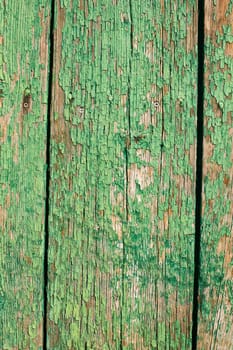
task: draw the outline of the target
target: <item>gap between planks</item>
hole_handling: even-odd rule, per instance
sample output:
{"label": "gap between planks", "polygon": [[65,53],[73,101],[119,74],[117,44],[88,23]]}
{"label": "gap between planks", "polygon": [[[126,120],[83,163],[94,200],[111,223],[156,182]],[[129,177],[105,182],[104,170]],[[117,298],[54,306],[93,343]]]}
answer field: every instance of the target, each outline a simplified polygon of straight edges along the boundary
{"label": "gap between planks", "polygon": [[52,98],[53,71],[54,65],[54,27],[55,5],[55,0],[51,0],[50,30],[49,35],[49,59],[48,86],[48,90],[47,113],[47,132],[46,155],[46,187],[45,210],[45,222],[44,255],[44,279],[43,300],[44,298],[43,311],[44,315],[43,320],[43,349],[47,350],[47,318],[48,300],[47,296],[48,276],[48,259],[49,237],[49,216],[50,184],[50,152],[51,130],[51,112],[52,108],[51,104]]}
{"label": "gap between planks", "polygon": [[205,30],[205,14],[204,10],[205,4],[205,0],[199,0],[198,3],[198,61],[197,84],[197,129],[196,162],[196,193],[195,222],[195,240],[194,263],[194,278],[193,301],[192,328],[192,350],[197,350],[198,323],[199,291],[200,262],[201,225],[202,205],[202,193],[203,171],[203,140],[204,118],[204,52]]}

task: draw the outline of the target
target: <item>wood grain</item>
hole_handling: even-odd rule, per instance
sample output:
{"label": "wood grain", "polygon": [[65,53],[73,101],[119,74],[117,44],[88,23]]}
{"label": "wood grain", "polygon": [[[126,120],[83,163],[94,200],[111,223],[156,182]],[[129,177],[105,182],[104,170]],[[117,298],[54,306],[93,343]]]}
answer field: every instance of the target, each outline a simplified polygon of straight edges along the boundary
{"label": "wood grain", "polygon": [[195,165],[197,77],[197,1],[128,2],[123,0],[85,0],[62,1],[56,0],[55,56],[51,127],[51,179],[49,269],[48,308],[48,349],[191,349],[191,324],[193,285],[195,186]]}
{"label": "wood grain", "polygon": [[121,341],[122,278],[123,244],[122,242],[126,224],[126,174],[125,155],[128,121],[125,117],[127,100],[129,65],[128,61],[129,37],[128,25],[124,23],[123,11],[128,11],[127,3],[120,1],[115,6],[109,1],[73,1],[72,4],[56,1],[55,56],[51,128],[51,183],[50,228],[48,304],[48,349],[119,349]]}
{"label": "wood grain", "polygon": [[233,275],[233,258],[232,245],[233,241],[232,220],[233,207],[232,203],[233,197],[232,139],[233,135],[232,120],[233,105],[232,100],[233,42],[233,20],[232,1],[228,0],[220,1],[205,0],[205,85],[204,124],[204,153],[203,176],[203,197],[202,220],[201,247],[200,292],[200,298],[198,328],[198,349],[232,349],[233,329],[233,317],[232,296],[233,285],[232,281]]}
{"label": "wood grain", "polygon": [[197,37],[197,5],[195,1],[156,2],[146,1],[132,2],[131,6],[130,21],[132,25],[131,31],[131,67],[129,80],[128,107],[130,146],[128,150],[127,173],[127,202],[128,208],[127,229],[124,235],[124,255],[123,345],[123,349],[191,349],[191,341],[194,255],[195,164],[196,142],[197,55],[196,51]]}
{"label": "wood grain", "polygon": [[43,268],[44,245],[45,169],[46,162],[45,155],[46,147],[48,56],[48,43],[50,6],[46,0],[8,1],[0,1],[0,252],[0,349],[42,349],[43,309],[43,287],[44,283]]}

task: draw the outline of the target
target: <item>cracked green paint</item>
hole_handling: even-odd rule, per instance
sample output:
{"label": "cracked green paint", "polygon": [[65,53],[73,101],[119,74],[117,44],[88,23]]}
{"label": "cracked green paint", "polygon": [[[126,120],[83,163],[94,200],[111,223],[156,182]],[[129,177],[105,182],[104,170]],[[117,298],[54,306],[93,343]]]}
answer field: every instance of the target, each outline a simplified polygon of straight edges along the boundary
{"label": "cracked green paint", "polygon": [[[129,218],[125,235],[125,267],[123,311],[126,343],[124,349],[174,348],[187,349],[191,347],[191,324],[193,273],[194,204],[194,188],[195,158],[194,154],[190,156],[191,150],[195,153],[196,122],[196,37],[187,30],[189,26],[193,28],[196,24],[193,12],[196,6],[195,2],[190,3],[187,11],[187,3],[179,2],[172,4],[168,2],[153,4],[149,1],[139,4],[132,2],[133,41],[132,68],[130,83],[130,119],[131,145],[129,151]],[[187,50],[189,40],[194,42]],[[179,311],[175,317],[176,307]]]}
{"label": "cracked green paint", "polygon": [[[203,188],[203,210],[201,244],[200,296],[199,315],[199,338],[198,349],[214,349],[227,348],[232,349],[233,321],[232,314],[233,310],[232,279],[233,274],[232,235],[232,214],[233,210],[232,201],[232,139],[233,135],[232,120],[232,114],[233,110],[232,103],[233,42],[232,19],[233,21],[232,1],[222,1],[218,0],[214,5],[210,0],[206,9],[206,27],[205,58],[206,62],[205,71],[205,104],[204,149]],[[209,18],[213,18],[209,23]]]}
{"label": "cracked green paint", "polygon": [[[193,275],[193,263],[196,112],[196,2],[171,1],[128,3],[124,1],[60,1],[56,0],[56,24],[51,154],[51,201],[49,263],[48,348],[113,349],[191,348],[191,322]],[[0,154],[1,160],[0,219],[1,243],[0,318],[1,322],[0,343],[1,349],[38,349],[42,348],[45,167],[47,92],[48,34],[50,6],[42,0],[20,3],[5,1],[0,4]],[[232,239],[231,235],[232,129],[232,1],[206,1],[206,9],[211,15],[206,17],[212,25],[206,27],[205,53],[206,57],[203,222],[202,226],[199,327],[199,348],[232,347]]]}
{"label": "cracked green paint", "polygon": [[51,177],[49,269],[48,302],[48,349],[55,349],[166,349],[170,348],[191,349],[191,322],[193,283],[195,165],[197,72],[196,23],[197,1],[176,1],[174,5],[169,1],[153,2],[149,1],[127,2],[123,0],[103,1],[57,1],[55,19],[55,51],[51,133]]}
{"label": "cracked green paint", "polygon": [[44,206],[45,190],[45,163],[47,108],[47,54],[50,5],[48,1],[40,0],[28,1],[16,1],[4,0],[0,4],[0,140],[0,275],[0,349],[42,349],[43,295]]}

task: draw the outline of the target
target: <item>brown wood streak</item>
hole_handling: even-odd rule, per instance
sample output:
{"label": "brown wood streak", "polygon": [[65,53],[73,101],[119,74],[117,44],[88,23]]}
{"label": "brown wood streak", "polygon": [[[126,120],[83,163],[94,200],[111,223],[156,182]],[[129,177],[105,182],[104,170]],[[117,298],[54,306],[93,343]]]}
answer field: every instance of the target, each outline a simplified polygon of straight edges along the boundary
{"label": "brown wood streak", "polygon": [[[59,84],[59,75],[61,64],[62,55],[61,57],[62,45],[62,31],[65,21],[65,9],[60,7],[60,0],[58,7],[57,23],[57,27],[54,31],[54,78],[53,83],[52,110],[53,126],[51,130],[51,137],[58,142],[65,142],[65,144],[70,144],[69,130],[66,124],[63,116],[65,99],[63,90]],[[55,113],[57,113],[57,118],[53,118]]]}
{"label": "brown wood streak", "polygon": [[222,26],[224,25],[228,25],[230,24],[233,28],[233,12],[228,15],[228,17],[226,17],[226,13],[228,9],[229,4],[229,0],[217,0],[216,2],[215,13],[213,13],[213,5],[211,0],[205,0],[205,32],[206,36],[210,36],[213,40],[216,40],[216,33],[218,30],[221,34],[223,29]]}

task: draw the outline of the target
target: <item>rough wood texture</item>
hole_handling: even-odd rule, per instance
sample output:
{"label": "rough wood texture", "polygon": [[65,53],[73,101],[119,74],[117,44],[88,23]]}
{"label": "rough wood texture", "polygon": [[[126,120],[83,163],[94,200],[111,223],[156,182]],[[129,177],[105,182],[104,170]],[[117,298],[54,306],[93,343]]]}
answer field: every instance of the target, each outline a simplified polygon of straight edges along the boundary
{"label": "rough wood texture", "polygon": [[36,0],[14,1],[6,0],[0,2],[0,151],[0,273],[1,277],[0,286],[0,349],[42,349],[43,299],[43,283],[44,215],[45,181],[45,159],[47,112],[47,76],[49,13],[50,7],[47,0]]}
{"label": "rough wood texture", "polygon": [[128,26],[122,23],[121,12],[129,9],[124,2],[119,2],[117,6],[99,0],[98,5],[91,1],[75,1],[71,3],[56,1],[55,56],[53,94],[53,107],[51,125],[51,194],[50,219],[49,276],[48,349],[119,349],[121,341],[122,267],[123,255],[122,232],[125,225],[126,211],[125,181],[126,175],[125,154],[128,121],[125,116],[129,66],[128,62],[129,40]]}
{"label": "rough wood texture", "polygon": [[49,254],[48,317],[48,349],[191,349],[191,324],[193,280],[195,185],[196,99],[197,56],[196,51],[197,37],[197,1],[173,1],[77,0],[70,1],[56,0],[55,51],[51,130],[50,236]]}
{"label": "rough wood texture", "polygon": [[127,226],[124,236],[124,245],[125,255],[124,260],[123,349],[191,349],[191,326],[193,287],[193,255],[195,192],[195,154],[196,132],[196,108],[197,88],[196,84],[197,58],[196,52],[197,10],[196,1],[160,1],[132,1],[130,19],[131,25],[131,48],[128,100],[128,111],[130,144],[128,149],[127,170],[127,185],[128,215]]}
{"label": "rough wood texture", "polygon": [[232,349],[233,329],[233,252],[232,248],[233,240],[232,220],[233,206],[233,193],[232,189],[233,175],[232,160],[233,162],[232,143],[233,132],[232,121],[233,106],[232,101],[233,43],[233,12],[232,8],[233,2],[229,0],[219,0],[215,1],[205,0],[205,66],[204,147],[203,190],[203,214],[201,244],[200,299],[198,332],[199,336],[198,349]]}

